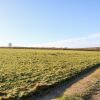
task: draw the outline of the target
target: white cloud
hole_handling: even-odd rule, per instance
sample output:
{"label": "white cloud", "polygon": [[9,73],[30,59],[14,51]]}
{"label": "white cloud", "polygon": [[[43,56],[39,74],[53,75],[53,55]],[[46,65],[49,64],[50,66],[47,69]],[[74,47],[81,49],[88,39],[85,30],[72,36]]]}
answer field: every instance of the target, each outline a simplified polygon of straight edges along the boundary
{"label": "white cloud", "polygon": [[8,46],[6,45],[10,42],[13,42],[16,47],[17,45],[20,46],[27,46],[42,47],[64,47],[73,48],[88,47],[98,47],[99,46],[100,48],[100,33],[94,33],[96,34],[92,34],[90,35],[85,37],[75,38],[69,39],[58,41],[46,43],[40,44],[32,45],[32,41],[31,44],[26,42],[26,43],[23,41],[17,40],[20,42],[16,43],[14,39],[17,37],[12,38],[14,37],[13,36],[7,35],[4,34],[0,35],[0,46]]}
{"label": "white cloud", "polygon": [[77,38],[70,39],[64,40],[53,42],[46,43],[37,45],[35,46],[42,47],[63,47],[74,48],[78,48],[82,47],[80,48],[85,47],[95,47],[100,46],[100,33],[95,33],[97,34],[91,34],[90,36]]}
{"label": "white cloud", "polygon": [[95,38],[100,38],[100,33],[96,33],[91,36]]}

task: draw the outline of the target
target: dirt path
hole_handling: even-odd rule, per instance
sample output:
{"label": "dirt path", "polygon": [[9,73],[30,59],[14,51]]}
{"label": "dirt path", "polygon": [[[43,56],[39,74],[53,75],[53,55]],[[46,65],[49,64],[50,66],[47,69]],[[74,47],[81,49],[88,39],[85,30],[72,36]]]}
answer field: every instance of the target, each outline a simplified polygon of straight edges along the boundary
{"label": "dirt path", "polygon": [[[96,68],[94,68],[87,72],[74,79],[72,79],[72,80],[68,82],[68,81],[61,84],[53,88],[48,91],[46,91],[43,93],[41,94],[43,95],[37,95],[35,99],[33,100],[52,100],[56,100],[57,97],[64,95],[71,95],[81,93],[86,91],[86,89],[87,89],[93,84],[97,81],[100,80],[99,75],[100,77],[100,67]],[[97,97],[95,94],[93,97],[94,99],[91,100],[99,100],[95,98],[97,98],[98,96],[98,99],[100,95],[97,94]],[[34,99],[30,98],[30,100],[32,100]],[[100,91],[99,92],[100,94]]]}
{"label": "dirt path", "polygon": [[[86,91],[90,88],[92,87],[90,86],[96,83],[94,82],[98,82],[96,81],[100,80],[100,68],[96,70],[91,74],[87,76],[82,79],[79,80],[79,81],[75,83],[65,90],[64,94],[67,95],[71,95],[80,93],[80,94],[85,92]],[[99,76],[99,77],[98,78],[98,76]]]}
{"label": "dirt path", "polygon": [[100,91],[97,91],[93,96],[92,94],[91,100],[100,100]]}
{"label": "dirt path", "polygon": [[[100,79],[99,81],[96,88],[95,89],[95,90],[93,94],[94,95],[92,95],[90,100],[100,100]],[[99,75],[99,77],[100,77],[100,76]]]}

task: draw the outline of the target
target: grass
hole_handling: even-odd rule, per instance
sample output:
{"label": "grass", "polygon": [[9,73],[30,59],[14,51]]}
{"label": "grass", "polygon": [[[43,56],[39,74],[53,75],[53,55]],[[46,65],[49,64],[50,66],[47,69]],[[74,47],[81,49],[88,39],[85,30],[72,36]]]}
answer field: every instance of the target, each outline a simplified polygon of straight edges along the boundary
{"label": "grass", "polygon": [[27,95],[32,92],[42,87],[47,87],[61,81],[65,79],[68,79],[86,69],[90,68],[99,63],[100,63],[100,52],[92,51],[79,51],[61,50],[41,50],[23,49],[0,49],[0,94],[2,98],[4,97],[11,98],[9,97],[18,98],[24,96],[22,95]]}

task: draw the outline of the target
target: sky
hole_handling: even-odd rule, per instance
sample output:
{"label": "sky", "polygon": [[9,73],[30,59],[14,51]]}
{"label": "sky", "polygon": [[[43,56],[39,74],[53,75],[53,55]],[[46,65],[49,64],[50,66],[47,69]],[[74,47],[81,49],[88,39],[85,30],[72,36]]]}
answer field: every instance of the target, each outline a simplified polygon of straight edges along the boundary
{"label": "sky", "polygon": [[100,46],[100,0],[0,0],[0,46],[7,46],[10,42],[15,46],[38,46],[57,47],[83,47]]}

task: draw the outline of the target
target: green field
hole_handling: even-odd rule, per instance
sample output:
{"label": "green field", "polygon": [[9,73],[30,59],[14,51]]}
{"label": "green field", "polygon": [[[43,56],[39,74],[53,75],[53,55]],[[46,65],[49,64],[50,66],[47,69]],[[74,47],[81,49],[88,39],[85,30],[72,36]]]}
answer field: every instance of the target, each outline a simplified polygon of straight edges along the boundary
{"label": "green field", "polygon": [[84,70],[92,67],[95,65],[100,63],[100,52],[92,51],[83,51],[57,50],[48,50],[22,49],[0,49],[0,95],[2,98],[7,97],[5,98],[14,97],[12,98],[16,97],[16,98],[24,96],[22,95],[27,95],[30,93],[35,91],[40,87],[46,86],[53,85],[56,83],[60,82],[63,80],[68,79]]}

